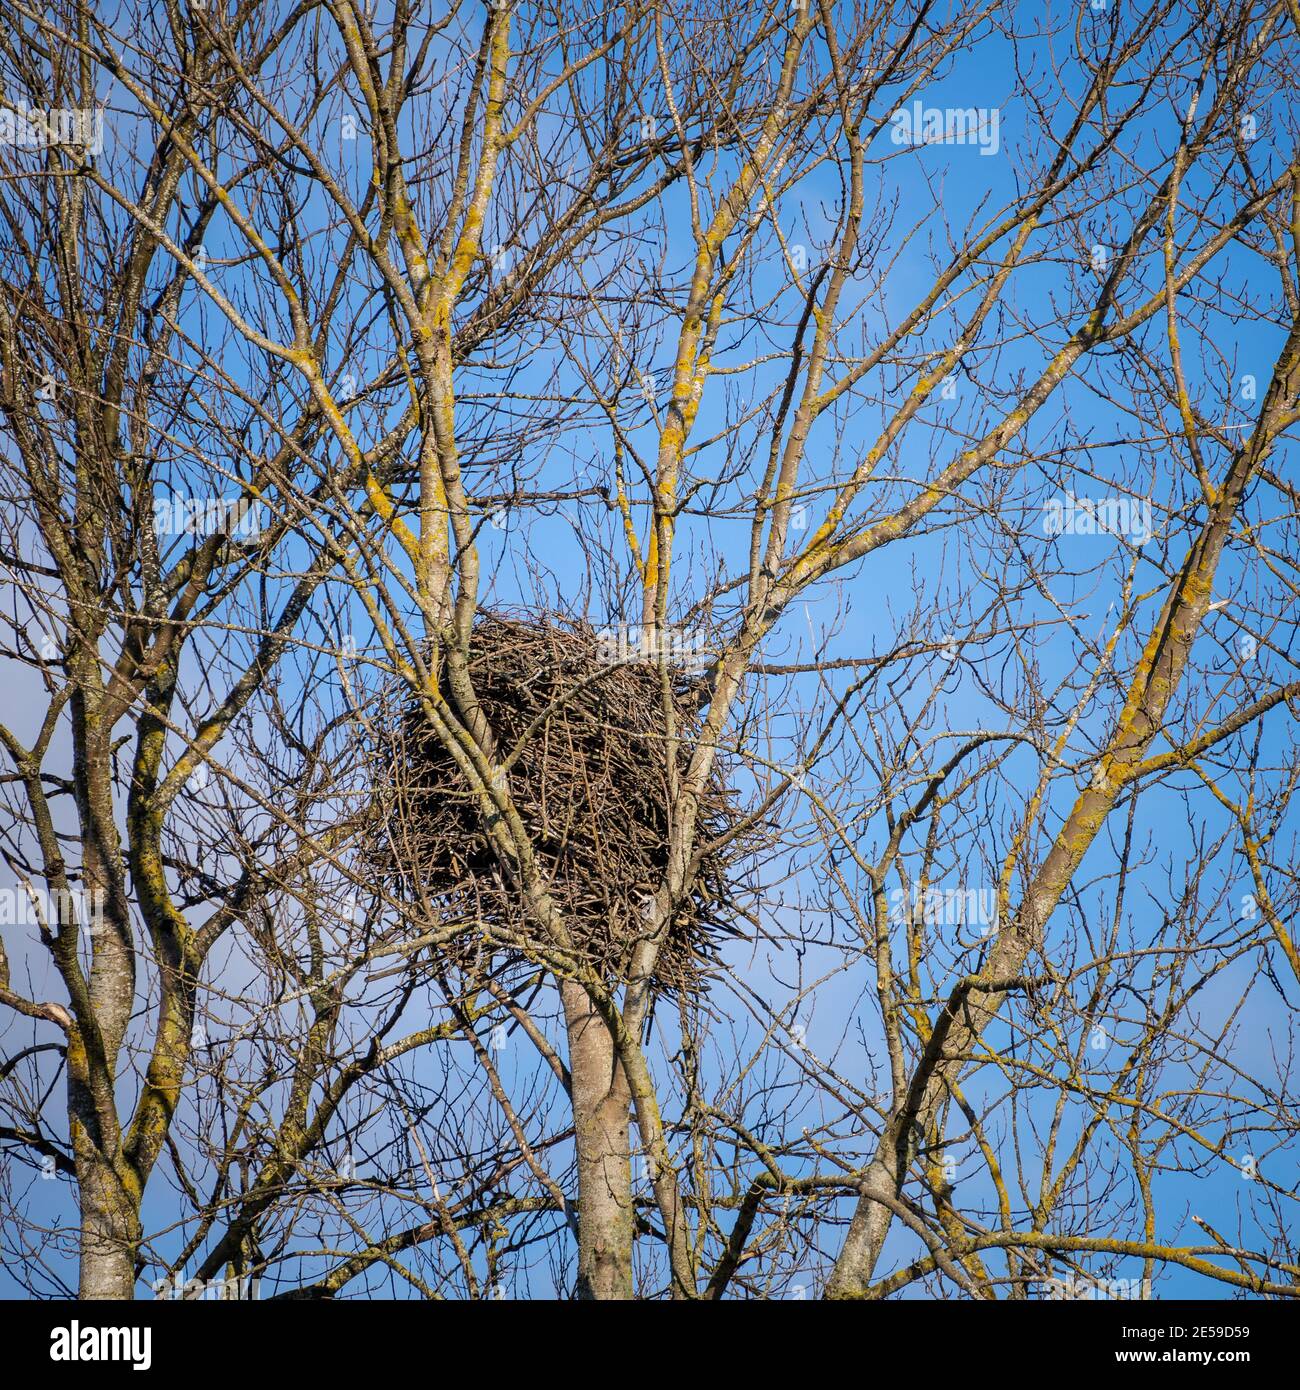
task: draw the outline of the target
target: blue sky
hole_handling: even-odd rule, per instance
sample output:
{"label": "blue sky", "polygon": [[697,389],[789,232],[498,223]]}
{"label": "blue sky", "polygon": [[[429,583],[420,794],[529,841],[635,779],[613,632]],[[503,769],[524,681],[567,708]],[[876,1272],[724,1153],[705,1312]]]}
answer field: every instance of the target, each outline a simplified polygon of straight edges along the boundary
{"label": "blue sky", "polygon": [[[876,657],[903,640],[958,650],[924,652],[899,665],[906,683],[874,689],[857,713],[897,728],[933,704],[937,757],[959,731],[1016,729],[992,694],[1020,654],[1031,654],[1042,687],[1080,688],[1095,672],[1094,642],[1106,632],[1130,571],[1133,591],[1147,594],[1116,663],[1126,670],[1200,518],[1188,470],[1130,409],[1142,383],[1131,359],[1105,354],[1087,360],[1007,451],[1006,468],[975,476],[935,526],[827,579],[794,603],[764,644],[764,662]],[[871,345],[933,282],[932,259],[1018,196],[1049,132],[1015,94],[1011,43],[988,35],[917,94],[927,107],[996,111],[999,149],[993,157],[968,144],[898,148],[886,127],[871,148],[867,183],[884,239],[845,299],[860,312],[855,351]],[[1061,223],[1046,219],[1007,292],[1005,313],[974,348],[950,398],[932,400],[887,459],[885,480],[866,492],[861,515],[883,514],[996,418],[997,400],[1040,369],[1097,282],[1092,248],[1114,254],[1149,191],[1140,175],[1167,155],[1178,132],[1173,93],[1126,133],[1123,152],[1132,183]],[[881,1055],[872,968],[845,948],[853,930],[849,906],[828,888],[824,853],[793,838],[808,828],[809,804],[794,797],[782,811],[791,834],[788,857],[770,865],[754,910],[787,933],[805,925],[807,950],[735,944],[725,960],[733,982],[803,1029],[810,1052],[865,1091]],[[577,501],[480,527],[484,608],[561,610],[601,624],[636,620],[629,565],[611,576],[597,558],[620,545],[617,516],[598,505]],[[1226,816],[1189,773],[1142,795],[1130,832],[1143,860],[1126,878],[1119,930],[1140,950],[1171,917],[1197,921],[1202,934],[1239,922],[1249,878],[1231,840],[1207,856],[1204,877],[1180,899],[1178,886],[1200,833],[1212,844],[1230,828]],[[1241,660],[1241,637],[1265,627],[1289,645],[1291,623],[1253,559],[1238,549],[1226,555],[1214,595],[1229,601],[1201,633],[1195,718],[1218,718],[1292,672],[1278,651]],[[1236,1087],[1228,1063],[1266,1085],[1281,1081],[1300,986],[1277,963],[1278,992],[1252,952],[1216,974],[1197,995],[1192,1015],[1211,1036],[1249,991],[1215,1084]],[[749,535],[744,495],[760,470],[766,439],[758,424],[738,432],[745,468],[681,519],[671,609],[685,614],[704,597],[711,576],[743,574]],[[913,381],[924,356],[948,345],[960,306],[864,383],[846,408],[827,413],[810,438],[802,486],[842,478]],[[1243,378],[1267,381],[1282,332],[1209,309],[1185,348],[1192,394],[1231,425],[1249,419]],[[531,336],[511,370],[467,368],[458,380],[465,431],[490,458],[492,410],[543,412],[548,394],[566,395],[577,381],[558,331]],[[1195,1153],[1196,1169],[1159,1174],[1159,1239],[1202,1244],[1192,1213],[1252,1244],[1258,1193],[1229,1162]],[[749,787],[800,757],[817,719],[851,676],[772,678],[747,693],[766,713],[767,732],[736,775]],[[510,461],[538,490],[575,491],[610,480],[611,434],[592,408]],[[1060,960],[1112,919],[1125,807],[1099,837],[1049,930],[1047,955]],[[948,887],[989,886],[1038,771],[1038,754],[1025,747],[1007,757],[986,838],[961,839],[945,857]],[[727,371],[787,343],[795,296],[778,257],[756,254],[751,294],[776,306],[760,326],[746,314],[724,328],[714,361]],[[880,849],[883,820],[870,760],[842,742],[807,777],[853,825],[863,854]],[[1066,495],[1152,501],[1155,536],[1142,547],[1105,535],[1046,535],[1043,504]],[[772,1133],[833,1124],[841,1152],[866,1154],[866,1139],[788,1057],[770,1062],[789,1104],[760,1118]],[[842,208],[839,172],[823,165],[781,202],[776,219],[787,245],[804,245],[814,266]],[[710,384],[691,439],[709,440],[773,388],[783,364],[763,361]],[[1035,34],[1044,10],[1023,16],[1014,57],[1062,122],[1078,69],[1047,95],[1071,37]],[[648,230],[644,261],[679,295],[695,250],[680,189]],[[1264,93],[1257,112],[1256,174],[1271,178],[1292,147],[1294,118],[1287,93]],[[1252,251],[1234,245],[1215,264],[1222,291],[1277,298],[1276,275]],[[936,942],[929,985],[937,997],[979,960],[979,941]],[[1276,712],[1263,722],[1257,757],[1275,784],[1294,757],[1288,715]],[[1069,745],[1082,776],[1116,709],[1111,697],[1086,710]],[[730,1073],[759,1025],[714,1030],[705,1063],[715,1080]],[[33,1179],[28,1210],[60,1226],[73,1218],[71,1187]],[[995,1106],[999,1143],[1010,1144],[1004,1077],[986,1067],[970,1085],[971,1104]],[[356,188],[368,173],[363,148],[334,143],[335,113],[322,114],[320,140]],[[674,341],[659,325],[634,363],[663,390]],[[5,935],[16,979],[51,980],[37,943]],[[1157,1296],[1214,1296],[1228,1291],[1176,1269],[1161,1275]],[[968,1142],[957,1155],[960,1202],[992,1192]],[[365,378],[381,364],[382,332],[367,350],[330,358],[331,369]],[[1025,1097],[1014,1132],[1029,1143],[1055,1098],[1048,1090]],[[1261,1171],[1287,1188],[1295,1185],[1295,1147],[1258,1154]],[[658,434],[648,409],[629,404],[628,439],[650,458]],[[253,307],[259,285],[246,265],[218,271],[224,291]],[[691,478],[714,478],[736,459],[721,442],[690,459]],[[178,465],[166,488],[228,494],[222,480]],[[1187,199],[1213,210],[1218,172],[1213,166],[1188,173]],[[1198,1073],[1172,1044],[1162,1085],[1200,1090]],[[1067,813],[1080,782],[1060,777],[1048,793],[1047,832]],[[146,1225],[165,1226],[173,1211],[162,1172],[146,1198]],[[473,497],[509,486],[505,467],[475,469],[471,450],[468,486]],[[221,366],[247,385],[262,365],[233,342]],[[993,600],[1000,584],[1016,589],[1017,649]],[[489,225],[515,256],[515,208],[497,204]],[[215,332],[213,308],[191,302],[186,323],[197,336]],[[6,704],[17,726],[35,717],[16,678]],[[234,233],[217,228],[204,244],[217,260],[236,254]],[[834,973],[795,1010],[792,979]],[[987,1035],[993,1049],[1014,1056],[1019,1041],[1003,1023]],[[396,393],[365,422],[371,438],[401,405]],[[787,1270],[782,1287],[817,1283],[825,1266]],[[523,1047],[509,1055],[521,1088],[537,1074]],[[654,1050],[660,1076],[675,1045],[671,1018]],[[1154,992],[1156,957],[1136,968],[1133,985]],[[1161,274],[1156,254],[1137,271],[1147,293]],[[1277,509],[1277,497],[1257,494],[1248,505],[1260,519]],[[1162,325],[1155,319],[1138,335],[1157,357]],[[343,697],[325,684],[310,691],[324,710]],[[327,215],[317,192],[303,206],[308,224]],[[807,534],[817,526],[826,497],[810,495]],[[1141,1277],[1137,1260],[1108,1267],[1110,1277]],[[635,267],[620,265],[618,284],[635,296]],[[913,1247],[896,1229],[889,1249],[903,1260]],[[1204,1131],[1216,1141],[1224,1128],[1210,1105]],[[232,957],[220,982],[229,991],[243,967]],[[238,768],[240,740],[233,734],[221,752]],[[354,626],[362,652],[374,649],[359,614]],[[370,295],[358,282],[354,294],[358,323]],[[216,634],[199,658],[216,660],[224,639]],[[1062,1145],[1081,1123],[1077,1109],[1065,1122]],[[527,1286],[543,1292],[548,1273],[535,1269]],[[1114,1067],[1110,1044],[1089,1062]],[[1291,445],[1273,463],[1289,477]],[[1187,220],[1182,230],[1193,245],[1205,236]],[[1295,829],[1289,815],[1276,841],[1286,845]]]}

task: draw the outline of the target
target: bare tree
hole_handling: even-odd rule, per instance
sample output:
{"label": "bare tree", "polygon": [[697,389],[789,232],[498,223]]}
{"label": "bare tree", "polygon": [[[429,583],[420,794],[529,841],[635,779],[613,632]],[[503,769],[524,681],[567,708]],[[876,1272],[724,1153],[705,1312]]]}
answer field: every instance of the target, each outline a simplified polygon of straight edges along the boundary
{"label": "bare tree", "polygon": [[[1295,0],[1047,11],[771,3],[748,13],[707,6],[303,6],[165,7],[108,19],[71,0],[48,14],[8,0],[4,82],[40,135],[6,150],[0,356],[7,435],[9,641],[23,722],[9,721],[5,851],[16,884],[58,905],[21,982],[4,962],[1,999],[32,1031],[4,1064],[7,1144],[76,1178],[83,1296],[128,1296],[138,1280],[256,1276],[284,1297],[403,1287],[425,1296],[887,1296],[918,1282],[945,1296],[1017,1297],[1180,1270],[1261,1296],[1298,1293],[1290,1055],[1250,1044],[1255,1019],[1289,1020],[1300,988],[1291,843],[1295,493],[1284,466],[1300,409]],[[1182,1194],[1237,1170],[1243,1201],[1187,1232]],[[141,1196],[165,1153],[177,1201],[171,1230],[142,1229]],[[50,1116],[57,1070],[66,1070],[66,1120]],[[41,1224],[10,1189],[12,1223]]]}

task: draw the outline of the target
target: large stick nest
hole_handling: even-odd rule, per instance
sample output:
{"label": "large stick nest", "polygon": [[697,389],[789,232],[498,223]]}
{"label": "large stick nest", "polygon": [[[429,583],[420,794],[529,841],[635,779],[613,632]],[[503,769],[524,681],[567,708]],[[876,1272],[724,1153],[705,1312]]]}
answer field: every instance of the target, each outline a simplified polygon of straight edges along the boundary
{"label": "large stick nest", "polygon": [[[646,917],[651,894],[664,879],[668,853],[669,756],[662,671],[653,661],[612,662],[599,634],[585,623],[547,617],[518,619],[484,613],[475,624],[469,655],[471,681],[496,742],[497,760],[509,759],[508,788],[577,952],[610,984],[627,980],[635,947],[652,929]],[[490,846],[479,798],[435,731],[420,702],[410,699],[397,717],[387,848],[400,893],[431,906],[444,921],[470,923],[470,931],[447,950],[448,964],[463,966],[490,956],[517,962],[554,959],[554,944],[525,909],[521,891]],[[657,993],[696,994],[715,965],[721,939],[738,933],[739,914],[732,871],[753,840],[749,831],[703,857],[690,888],[675,906],[652,979]],[[705,845],[735,828],[742,817],[720,756],[701,799],[695,843]],[[676,725],[678,774],[684,774],[700,723],[698,678],[673,670],[668,691]]]}

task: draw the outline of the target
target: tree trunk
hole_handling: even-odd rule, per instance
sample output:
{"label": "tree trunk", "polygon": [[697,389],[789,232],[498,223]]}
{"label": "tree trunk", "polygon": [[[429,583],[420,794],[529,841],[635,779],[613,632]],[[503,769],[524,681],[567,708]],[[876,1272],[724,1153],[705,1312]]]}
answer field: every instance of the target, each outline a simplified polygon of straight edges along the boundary
{"label": "tree trunk", "polygon": [[136,1253],[140,1235],[139,1217],[134,1205],[114,1174],[98,1155],[84,1160],[79,1153],[78,1160],[81,1213],[79,1297],[84,1300],[129,1300],[134,1298]]}
{"label": "tree trunk", "polygon": [[564,980],[561,989],[567,1025],[578,1178],[578,1269],[575,1297],[579,1299],[613,1300],[633,1298],[632,1259],[634,1228],[629,1132],[630,1091],[609,1030],[580,986]]}
{"label": "tree trunk", "polygon": [[[825,1289],[826,1299],[860,1298],[870,1283],[893,1218],[893,1212],[881,1203],[864,1197],[857,1203],[848,1233]],[[867,1170],[864,1186],[877,1190],[896,1188],[898,1167],[888,1152],[879,1152]]]}

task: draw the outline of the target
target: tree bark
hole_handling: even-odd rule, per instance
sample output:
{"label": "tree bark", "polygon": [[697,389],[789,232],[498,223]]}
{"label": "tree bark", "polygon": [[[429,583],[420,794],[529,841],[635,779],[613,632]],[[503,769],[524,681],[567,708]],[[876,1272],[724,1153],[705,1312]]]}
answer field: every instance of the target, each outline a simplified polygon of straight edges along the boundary
{"label": "tree bark", "polygon": [[564,980],[561,990],[567,1025],[578,1178],[578,1270],[575,1294],[576,1299],[610,1300],[633,1299],[632,1256],[634,1228],[629,1129],[630,1092],[622,1066],[617,1062],[613,1038],[581,986]]}
{"label": "tree bark", "polygon": [[136,1253],[140,1237],[140,1224],[138,1212],[116,1176],[99,1154],[78,1154],[77,1160],[81,1213],[79,1296],[82,1300],[130,1300],[134,1298]]}

